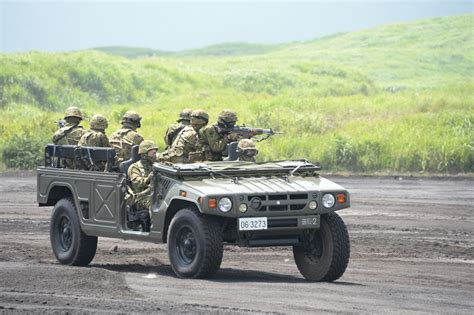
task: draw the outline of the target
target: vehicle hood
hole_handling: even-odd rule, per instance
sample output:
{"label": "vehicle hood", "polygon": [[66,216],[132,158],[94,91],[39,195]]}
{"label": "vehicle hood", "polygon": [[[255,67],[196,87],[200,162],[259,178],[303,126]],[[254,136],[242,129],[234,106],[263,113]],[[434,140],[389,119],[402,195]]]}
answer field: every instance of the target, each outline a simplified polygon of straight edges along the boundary
{"label": "vehicle hood", "polygon": [[311,191],[337,191],[346,190],[343,187],[323,177],[291,177],[288,181],[280,177],[252,177],[248,178],[239,178],[235,180],[228,178],[205,179],[193,181],[185,181],[187,185],[204,195],[249,194],[257,194],[280,193]]}

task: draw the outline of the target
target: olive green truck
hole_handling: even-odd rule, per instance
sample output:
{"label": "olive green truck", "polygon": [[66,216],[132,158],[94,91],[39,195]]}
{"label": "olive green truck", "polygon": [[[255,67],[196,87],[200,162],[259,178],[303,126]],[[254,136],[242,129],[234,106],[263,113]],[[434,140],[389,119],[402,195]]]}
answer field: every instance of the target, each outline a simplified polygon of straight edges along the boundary
{"label": "olive green truck", "polygon": [[[132,151],[132,158],[115,169],[103,172],[79,169],[78,165],[93,164],[100,161],[113,164],[115,153],[113,149],[47,145],[45,152],[45,166],[37,168],[37,199],[40,206],[53,206],[50,228],[51,246],[58,261],[63,264],[83,266],[91,263],[96,251],[98,237],[116,238],[157,243],[167,243],[169,259],[173,270],[177,276],[184,278],[210,278],[220,269],[225,243],[246,247],[292,246],[297,268],[305,278],[311,281],[334,281],[342,276],[348,264],[350,253],[349,237],[345,224],[336,212],[351,206],[348,190],[319,175],[320,166],[305,160],[266,162],[260,163],[230,161],[186,164],[154,164],[151,194],[152,202],[150,213],[133,209],[127,202],[127,168],[138,159],[136,147]],[[74,162],[72,168],[62,168],[64,158]]]}

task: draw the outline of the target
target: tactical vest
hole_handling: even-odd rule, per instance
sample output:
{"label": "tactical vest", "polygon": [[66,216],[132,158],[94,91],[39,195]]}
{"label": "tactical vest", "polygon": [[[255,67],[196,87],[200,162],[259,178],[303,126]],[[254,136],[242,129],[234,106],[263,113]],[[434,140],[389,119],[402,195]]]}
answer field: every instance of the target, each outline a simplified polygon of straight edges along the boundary
{"label": "tactical vest", "polygon": [[131,146],[140,144],[134,142],[134,138],[138,135],[134,130],[126,128],[122,128],[112,134],[109,140],[110,145],[115,149],[117,156],[118,162],[123,161],[129,159],[131,154]]}
{"label": "tactical vest", "polygon": [[176,124],[171,126],[170,126],[167,131],[164,139],[167,146],[167,147],[171,147],[174,141],[177,137],[179,133],[183,130],[186,125],[180,124]]}
{"label": "tactical vest", "polygon": [[109,142],[107,137],[104,133],[97,131],[91,130],[84,134],[78,144],[78,145],[82,146],[99,147],[110,147]]}
{"label": "tactical vest", "polygon": [[83,129],[83,127],[78,124],[73,124],[75,125],[64,127],[63,127],[56,132],[53,137],[53,141],[55,144],[62,145],[77,145],[82,135],[87,132]]}

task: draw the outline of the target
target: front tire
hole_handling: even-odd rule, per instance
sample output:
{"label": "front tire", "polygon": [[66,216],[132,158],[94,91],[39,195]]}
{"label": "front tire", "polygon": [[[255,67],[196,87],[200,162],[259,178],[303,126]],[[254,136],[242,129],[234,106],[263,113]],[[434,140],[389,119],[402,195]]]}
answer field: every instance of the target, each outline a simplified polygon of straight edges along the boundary
{"label": "front tire", "polygon": [[340,216],[335,213],[330,213],[321,216],[321,225],[319,230],[309,230],[304,233],[302,245],[293,247],[294,258],[297,266],[300,272],[307,280],[314,281],[324,281],[331,282],[340,278],[346,270],[350,255],[350,244],[349,237],[346,226]]}
{"label": "front tire", "polygon": [[209,278],[213,276],[220,267],[223,255],[223,235],[221,227],[217,218],[203,215],[190,209],[183,209],[176,214],[171,221],[167,236],[168,244],[168,253],[172,268],[176,275],[182,278]]}
{"label": "front tire", "polygon": [[67,198],[58,201],[53,210],[50,228],[50,239],[53,252],[57,259],[61,264],[81,266],[87,265],[91,262],[95,255],[97,246],[97,237],[93,236],[88,236],[82,232],[76,209],[72,200]]}

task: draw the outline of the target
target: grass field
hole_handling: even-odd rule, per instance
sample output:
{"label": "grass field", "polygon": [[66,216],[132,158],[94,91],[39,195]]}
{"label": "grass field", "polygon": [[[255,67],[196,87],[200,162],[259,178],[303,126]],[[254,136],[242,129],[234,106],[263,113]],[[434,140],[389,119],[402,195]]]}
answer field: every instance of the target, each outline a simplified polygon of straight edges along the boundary
{"label": "grass field", "polygon": [[167,126],[175,120],[180,110],[186,107],[207,109],[211,115],[211,122],[215,121],[220,110],[230,107],[239,113],[239,122],[250,126],[275,129],[285,133],[259,143],[260,160],[304,158],[321,162],[325,170],[333,172],[363,172],[470,173],[474,171],[474,15],[466,15],[425,20],[330,36],[312,41],[277,45],[223,44],[196,50],[173,53],[123,47],[111,47],[88,51],[52,54],[36,52],[20,54],[0,54],[0,105],[3,114],[0,118],[0,147],[4,168],[31,168],[40,161],[42,147],[50,138],[55,129],[55,121],[61,118],[63,110],[70,105],[81,106],[88,117],[99,111],[110,119],[109,133],[119,126],[120,116],[128,109],[136,109],[144,116],[141,132],[145,137],[156,141],[163,147],[162,137]]}

